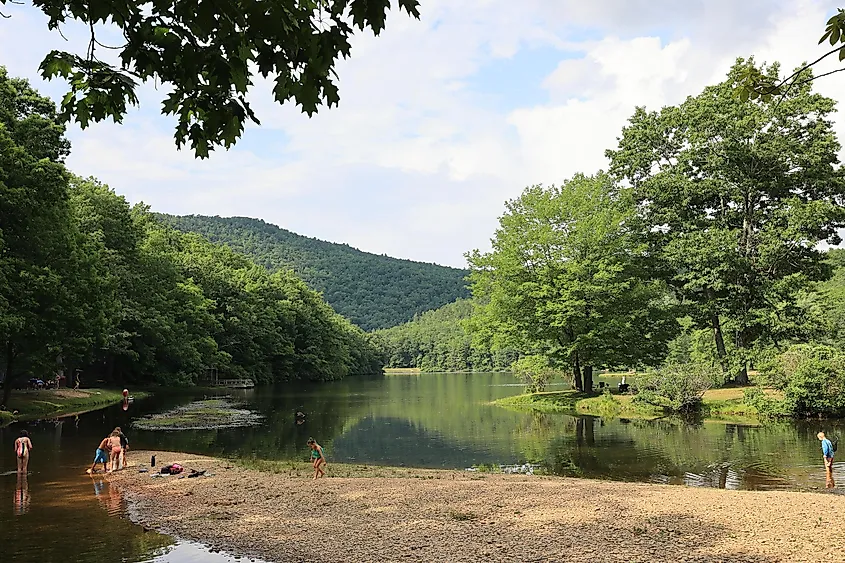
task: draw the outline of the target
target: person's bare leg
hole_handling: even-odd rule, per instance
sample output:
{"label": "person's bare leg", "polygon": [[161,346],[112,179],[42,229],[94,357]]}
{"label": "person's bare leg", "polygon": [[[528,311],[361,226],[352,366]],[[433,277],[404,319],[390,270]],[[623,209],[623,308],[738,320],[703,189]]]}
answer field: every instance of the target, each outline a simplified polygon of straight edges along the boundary
{"label": "person's bare leg", "polygon": [[23,475],[27,475],[28,471],[28,466],[29,456],[28,452],[22,459],[20,458],[22,462],[22,471]]}

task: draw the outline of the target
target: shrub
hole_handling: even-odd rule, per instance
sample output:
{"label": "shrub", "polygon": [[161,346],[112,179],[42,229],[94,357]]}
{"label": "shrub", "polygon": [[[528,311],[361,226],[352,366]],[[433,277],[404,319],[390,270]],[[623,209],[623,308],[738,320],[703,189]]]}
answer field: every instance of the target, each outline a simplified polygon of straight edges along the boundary
{"label": "shrub", "polygon": [[637,379],[638,392],[634,399],[638,403],[662,407],[673,412],[688,412],[699,408],[704,394],[707,390],[711,388],[720,371],[718,367],[708,363],[680,363],[665,365],[658,370],[640,375]]}
{"label": "shrub", "polygon": [[781,418],[788,417],[790,413],[788,412],[784,401],[767,396],[760,387],[752,387],[744,391],[743,396],[743,403],[754,408],[758,411],[758,415],[764,418]]}
{"label": "shrub", "polygon": [[526,385],[526,393],[542,392],[545,388],[548,382],[556,376],[559,372],[552,367],[546,357],[537,355],[532,356],[524,356],[512,364],[512,370],[516,376],[520,378]]}
{"label": "shrub", "polygon": [[835,348],[823,345],[802,344],[790,347],[787,351],[761,366],[762,379],[767,383],[784,391],[784,411],[793,416],[812,416],[816,415],[839,416],[845,414],[845,353]]}

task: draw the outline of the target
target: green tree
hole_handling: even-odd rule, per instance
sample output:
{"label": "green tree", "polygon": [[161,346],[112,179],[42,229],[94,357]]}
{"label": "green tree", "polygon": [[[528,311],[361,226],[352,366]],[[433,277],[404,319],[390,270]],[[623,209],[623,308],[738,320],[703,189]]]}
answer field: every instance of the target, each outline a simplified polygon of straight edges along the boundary
{"label": "green tree", "polygon": [[535,350],[547,356],[553,366],[569,366],[573,375],[573,387],[591,392],[593,366],[614,366],[658,363],[665,356],[668,342],[678,329],[663,282],[648,279],[644,244],[640,244],[635,212],[626,192],[619,190],[608,175],[600,173],[592,177],[579,175],[557,187],[531,186],[519,198],[508,202],[490,253],[471,252],[468,256],[473,293],[484,305],[481,313],[485,321],[523,350]]}
{"label": "green tree", "polygon": [[[163,113],[178,117],[175,138],[178,147],[188,142],[197,157],[205,158],[216,145],[231,146],[240,136],[247,120],[259,123],[246,98],[256,75],[274,80],[273,95],[280,104],[292,100],[311,116],[322,104],[337,105],[339,98],[335,69],[336,59],[350,56],[350,38],[356,29],[370,29],[377,35],[385,27],[387,10],[394,5],[418,18],[418,0],[305,0],[300,2],[228,0],[176,0],[171,2],[93,0],[83,3],[60,0],[44,0],[32,3],[48,16],[48,28],[60,32],[60,26],[72,20],[84,23],[91,31],[87,53],[49,52],[41,63],[41,75],[48,79],[58,76],[68,81],[70,88],[61,101],[61,117],[77,121],[82,126],[109,118],[120,123],[130,105],[137,105],[136,84],[153,79],[171,90],[162,106]],[[96,36],[95,31],[100,24],[115,26],[126,41],[121,45],[105,46]],[[108,62],[113,48],[119,63]]]}
{"label": "green tree", "polygon": [[[629,182],[641,217],[650,233],[653,253],[663,259],[666,277],[687,306],[697,327],[712,330],[719,355],[725,366],[724,320],[730,321],[735,350],[734,366],[737,382],[747,382],[748,363],[754,345],[777,342],[788,337],[790,318],[800,313],[798,299],[811,281],[824,279],[829,271],[816,247],[818,241],[839,242],[836,229],[843,225],[845,186],[837,155],[840,148],[829,119],[836,102],[812,92],[810,83],[796,86],[779,101],[743,101],[732,94],[732,87],[747,65],[741,58],[732,68],[726,80],[676,106],[652,113],[638,107],[623,132],[617,149],[608,151],[612,172]],[[776,65],[761,70],[775,73]]]}
{"label": "green tree", "polygon": [[84,314],[80,297],[73,292],[80,287],[78,283],[70,283],[79,262],[78,240],[67,197],[68,174],[61,162],[69,150],[69,144],[64,138],[64,129],[56,123],[55,107],[49,99],[39,96],[25,80],[9,78],[5,69],[0,66],[0,283],[0,355],[4,379],[2,404],[7,404],[14,381],[34,366],[56,366],[56,358],[62,355],[59,337]]}

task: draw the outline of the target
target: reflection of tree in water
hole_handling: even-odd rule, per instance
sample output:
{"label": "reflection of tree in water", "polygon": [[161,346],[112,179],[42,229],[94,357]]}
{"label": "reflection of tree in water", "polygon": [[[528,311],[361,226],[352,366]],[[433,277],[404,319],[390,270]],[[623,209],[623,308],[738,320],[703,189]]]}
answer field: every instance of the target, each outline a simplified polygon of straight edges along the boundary
{"label": "reflection of tree in water", "polygon": [[459,468],[468,467],[474,464],[491,464],[509,462],[509,458],[503,461],[501,453],[488,449],[480,448],[475,444],[468,442],[462,443],[428,431],[425,427],[397,418],[366,417],[332,443],[332,449],[328,454],[331,459],[347,462],[367,460],[384,465],[428,467],[433,468]]}

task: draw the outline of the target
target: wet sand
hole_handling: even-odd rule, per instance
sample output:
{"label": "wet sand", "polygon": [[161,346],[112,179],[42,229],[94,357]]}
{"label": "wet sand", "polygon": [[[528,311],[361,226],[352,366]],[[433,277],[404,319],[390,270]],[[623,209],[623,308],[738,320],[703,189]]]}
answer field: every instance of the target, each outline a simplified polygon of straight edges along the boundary
{"label": "wet sand", "polygon": [[[456,562],[470,561],[663,562],[828,562],[845,560],[845,496],[824,493],[731,491],[679,486],[625,483],[553,477],[488,474],[466,472],[328,465],[328,478],[311,481],[303,463],[277,473],[243,468],[225,460],[171,452],[131,452],[129,468],[109,477],[132,505],[131,518],[146,526],[237,554],[281,562],[350,562],[385,561]],[[131,466],[138,461],[147,461],[156,453],[158,467],[175,462],[214,474],[196,479],[173,476],[153,478]]]}

